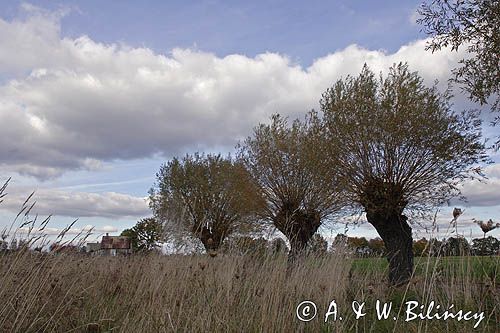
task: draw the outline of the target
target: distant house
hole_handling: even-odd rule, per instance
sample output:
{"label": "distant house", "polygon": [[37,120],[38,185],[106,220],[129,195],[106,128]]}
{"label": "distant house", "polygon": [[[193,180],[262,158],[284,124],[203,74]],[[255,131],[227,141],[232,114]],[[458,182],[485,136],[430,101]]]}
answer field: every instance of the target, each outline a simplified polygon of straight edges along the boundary
{"label": "distant house", "polygon": [[110,236],[107,232],[106,235],[102,237],[101,242],[87,243],[86,248],[86,252],[95,255],[108,255],[113,256],[127,254],[133,253],[132,252],[131,242],[128,236]]}
{"label": "distant house", "polygon": [[102,236],[102,240],[101,240],[99,253],[103,255],[108,255],[115,256],[121,254],[128,254],[132,253],[131,242],[128,236],[110,236],[107,232],[106,235]]}
{"label": "distant house", "polygon": [[87,243],[86,248],[86,252],[93,254],[95,254],[99,253],[101,247],[101,243],[97,242],[93,242],[95,243]]}

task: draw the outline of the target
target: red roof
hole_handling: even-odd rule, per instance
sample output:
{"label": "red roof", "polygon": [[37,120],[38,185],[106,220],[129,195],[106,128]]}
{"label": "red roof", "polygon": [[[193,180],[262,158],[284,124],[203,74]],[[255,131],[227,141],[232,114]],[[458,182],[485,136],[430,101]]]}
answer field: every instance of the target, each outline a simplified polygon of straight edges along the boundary
{"label": "red roof", "polygon": [[102,237],[101,245],[101,249],[130,249],[131,247],[130,240],[128,237],[124,236],[109,236],[107,235]]}

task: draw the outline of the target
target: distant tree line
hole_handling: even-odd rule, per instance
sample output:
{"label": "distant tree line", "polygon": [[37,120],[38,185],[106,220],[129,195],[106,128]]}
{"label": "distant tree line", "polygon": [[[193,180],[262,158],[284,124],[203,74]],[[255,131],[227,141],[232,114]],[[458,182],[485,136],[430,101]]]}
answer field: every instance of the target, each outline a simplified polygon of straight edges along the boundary
{"label": "distant tree line", "polygon": [[[492,236],[484,238],[476,238],[469,242],[464,237],[452,237],[440,240],[435,238],[428,239],[424,238],[413,241],[413,252],[415,257],[438,256],[466,256],[470,255],[479,256],[491,256],[500,255],[500,241]],[[379,238],[370,239],[368,240],[364,237],[348,237],[344,235],[338,235],[332,245],[331,251],[343,243],[347,248],[351,250],[354,255],[361,257],[379,257],[387,255],[383,240]]]}
{"label": "distant tree line", "polygon": [[[491,256],[500,255],[500,240],[492,236],[482,238],[476,238],[469,242],[464,237],[451,237],[447,239],[429,239],[423,238],[413,241],[413,251],[415,257],[438,256],[462,256],[466,255],[481,256]],[[325,238],[319,234],[315,234],[309,242],[306,252],[311,255],[320,256],[347,250],[357,257],[382,257],[387,254],[383,240],[379,238],[366,239],[365,237],[349,237],[343,234],[338,234],[330,246]],[[268,239],[263,237],[243,236],[229,237],[220,248],[220,253],[234,255],[249,255],[263,258],[270,255],[284,255],[288,253],[289,249],[285,241],[281,238]],[[155,243],[146,246],[139,240],[134,232],[144,226],[144,219],[138,222],[138,228],[125,229],[120,235],[131,238],[133,250],[137,252],[146,252],[157,250],[162,239],[159,233],[151,233],[147,238]],[[0,253],[30,250],[36,252],[42,252],[39,248],[28,246],[27,242],[22,239],[12,239],[10,243],[0,239]],[[79,246],[72,244],[61,245],[53,242],[48,248],[48,252],[59,253],[86,253],[84,246]],[[148,218],[150,223],[152,218]]]}
{"label": "distant tree line", "polygon": [[[500,255],[500,241],[492,236],[473,239],[470,243],[463,237],[458,236],[440,240],[435,238],[414,240],[412,248],[415,257],[438,256],[491,256]],[[317,232],[308,243],[305,250],[307,254],[320,256],[341,251],[346,251],[357,257],[382,257],[388,254],[383,240],[378,237],[370,239],[363,237],[349,237],[344,234],[338,234],[329,247],[327,240]],[[220,253],[235,255],[249,255],[263,258],[269,255],[282,255],[289,253],[289,248],[282,238],[269,239],[261,236],[256,237],[249,235],[241,234],[230,236],[219,249]],[[134,252],[148,252],[160,249],[160,244],[165,240],[161,225],[152,216],[138,221],[132,228],[123,230],[120,236],[126,236],[130,238]],[[40,248],[30,247],[26,240],[13,238],[9,242],[5,240],[0,240],[0,253],[31,250],[37,252],[41,252]],[[53,243],[47,248],[50,253],[74,253],[85,252],[84,247],[71,244],[63,244]]]}

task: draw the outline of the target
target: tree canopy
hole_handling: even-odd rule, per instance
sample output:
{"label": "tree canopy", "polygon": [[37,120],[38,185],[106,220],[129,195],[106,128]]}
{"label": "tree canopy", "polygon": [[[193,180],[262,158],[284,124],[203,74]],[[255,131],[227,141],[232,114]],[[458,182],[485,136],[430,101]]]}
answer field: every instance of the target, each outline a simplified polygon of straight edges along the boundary
{"label": "tree canopy", "polygon": [[[426,48],[434,51],[451,46],[452,50],[457,50],[461,47],[465,47],[469,55],[460,61],[460,67],[453,69],[453,81],[459,83],[472,101],[482,104],[490,104],[492,110],[498,112],[500,104],[500,1],[496,0],[432,0],[423,4],[419,10],[420,18],[416,21],[423,26],[426,33],[432,37]],[[500,116],[496,116],[493,124],[498,124]],[[496,145],[500,145],[499,140]]]}
{"label": "tree canopy", "polygon": [[482,177],[478,163],[488,160],[481,140],[480,123],[477,112],[471,111],[456,113],[450,104],[448,94],[438,92],[436,86],[426,87],[418,74],[410,71],[405,63],[391,67],[386,77],[376,78],[366,65],[359,76],[338,81],[324,93],[320,102],[326,137],[330,147],[329,159],[336,169],[343,188],[349,201],[365,210],[368,221],[374,226],[386,245],[391,269],[390,282],[398,283],[410,278],[413,264],[411,229],[407,222],[407,212],[424,212],[460,194],[459,184],[466,178]]}
{"label": "tree canopy", "polygon": [[[366,208],[375,207],[401,212],[403,208],[407,209],[424,210],[443,203],[448,199],[460,194],[458,185],[465,179],[481,177],[481,170],[477,164],[488,160],[481,138],[481,124],[476,111],[455,112],[449,102],[449,94],[438,92],[437,87],[426,87],[417,72],[410,72],[406,64],[392,66],[386,78],[377,79],[366,65],[359,76],[340,80],[324,93],[320,103],[323,113],[327,139],[330,143],[330,159],[337,169],[350,200]],[[385,200],[376,200],[380,194]],[[373,191],[384,191],[378,195]]]}
{"label": "tree canopy", "polygon": [[207,251],[217,250],[228,235],[239,230],[252,228],[251,218],[254,206],[259,204],[259,200],[248,174],[243,166],[230,158],[219,155],[206,155],[197,153],[193,155],[187,155],[181,159],[175,158],[161,167],[157,175],[157,182],[150,192],[150,205],[156,217],[163,221],[168,231],[182,231],[187,232],[200,240]]}
{"label": "tree canopy", "polygon": [[129,237],[133,249],[137,251],[149,251],[154,249],[157,247],[157,243],[162,240],[163,236],[163,228],[160,222],[151,216],[150,218],[146,218],[139,220],[133,228],[122,230],[121,236],[125,236]]}
{"label": "tree canopy", "polygon": [[322,138],[320,125],[315,117],[306,118],[303,122],[296,120],[289,125],[287,119],[275,114],[271,120],[271,124],[261,124],[254,129],[253,136],[247,138],[239,147],[239,157],[251,175],[266,203],[258,213],[260,217],[270,222],[287,237],[291,245],[291,258],[295,257],[306,248],[308,242],[324,221],[342,207],[342,197],[335,185],[335,168],[325,160],[326,147]]}

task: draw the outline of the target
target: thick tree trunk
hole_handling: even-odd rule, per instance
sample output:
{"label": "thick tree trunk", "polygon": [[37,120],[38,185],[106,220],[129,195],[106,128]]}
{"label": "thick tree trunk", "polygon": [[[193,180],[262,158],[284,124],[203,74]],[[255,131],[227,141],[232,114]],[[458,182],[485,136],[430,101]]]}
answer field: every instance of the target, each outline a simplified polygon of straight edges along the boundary
{"label": "thick tree trunk", "polygon": [[410,280],[413,270],[413,247],[412,232],[411,228],[407,222],[407,217],[401,214],[384,214],[371,212],[367,212],[367,219],[369,223],[373,225],[384,242],[387,252],[387,259],[389,263],[389,283],[395,286],[403,284]]}
{"label": "thick tree trunk", "polygon": [[319,215],[313,212],[306,212],[296,209],[295,210],[289,209],[283,209],[283,211],[275,217],[274,222],[275,226],[286,236],[290,243],[290,249],[288,257],[288,261],[290,264],[295,262],[306,250],[308,242],[316,232],[321,224]]}
{"label": "thick tree trunk", "polygon": [[298,236],[295,240],[292,236],[287,236],[287,237],[290,241],[290,250],[288,254],[288,261],[291,265],[293,263],[304,254],[307,247],[308,242],[312,235],[307,239],[299,239]]}
{"label": "thick tree trunk", "polygon": [[212,232],[209,228],[203,227],[199,233],[199,238],[204,246],[205,249],[207,253],[214,252],[218,250],[223,241],[222,236]]}

